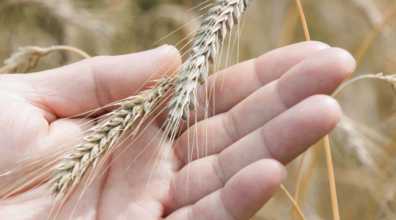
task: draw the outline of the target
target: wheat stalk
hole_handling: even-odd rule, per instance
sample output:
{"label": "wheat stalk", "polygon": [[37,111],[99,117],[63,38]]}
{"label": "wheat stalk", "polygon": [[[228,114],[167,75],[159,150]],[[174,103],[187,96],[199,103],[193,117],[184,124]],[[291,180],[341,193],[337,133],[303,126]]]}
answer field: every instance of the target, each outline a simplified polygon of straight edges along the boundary
{"label": "wheat stalk", "polygon": [[340,93],[345,89],[353,84],[363,80],[379,80],[387,83],[391,85],[396,92],[396,74],[386,75],[383,73],[378,73],[376,74],[368,74],[359,76],[351,79],[346,82],[339,87],[333,94],[333,96],[337,96]]}
{"label": "wheat stalk", "polygon": [[[194,108],[195,92],[198,86],[206,81],[209,73],[209,65],[215,58],[227,34],[235,24],[239,21],[242,14],[246,9],[250,0],[220,0],[213,8],[209,9],[208,14],[204,19],[194,41],[192,51],[189,58],[183,65],[180,71],[175,76],[161,78],[154,87],[143,91],[138,95],[119,102],[119,108],[109,113],[108,117],[88,131],[82,142],[76,146],[57,163],[49,180],[51,190],[55,197],[65,201],[75,188],[83,179],[89,169],[94,170],[104,157],[115,150],[124,135],[136,135],[146,120],[164,100],[168,101],[166,95],[174,93],[168,103],[169,108],[168,117],[165,123],[170,126],[172,134],[178,130],[177,125],[181,119],[186,117],[189,110]],[[15,67],[29,59],[28,64],[37,63],[38,59],[52,51],[48,49],[35,47],[29,47],[22,50],[6,62]]]}
{"label": "wheat stalk", "polygon": [[183,65],[180,72],[178,74],[176,82],[175,94],[169,103],[169,113],[166,124],[169,132],[177,132],[180,121],[187,118],[190,110],[194,110],[196,107],[196,91],[199,85],[204,84],[209,74],[210,63],[214,60],[222,45],[228,33],[230,32],[234,25],[238,23],[242,15],[247,8],[249,3],[252,0],[220,0],[211,8],[210,8],[202,23],[193,43],[192,51],[188,60]]}
{"label": "wheat stalk", "polygon": [[[191,107],[194,99],[194,93],[198,86],[206,81],[209,70],[209,62],[213,61],[227,34],[239,19],[248,6],[249,0],[221,0],[213,8],[209,9],[208,14],[205,18],[196,36],[190,57],[183,65],[181,71],[176,75],[175,82],[171,83],[172,80],[168,79],[162,80],[158,85],[151,89],[145,91],[141,94],[122,103],[120,108],[110,113],[110,117],[103,122],[92,128],[90,133],[85,137],[83,142],[77,146],[59,162],[50,181],[52,192],[57,196],[61,196],[66,194],[79,183],[88,169],[96,166],[105,153],[109,152],[119,141],[121,137],[133,128],[137,128],[142,123],[144,118],[153,111],[153,110],[163,98],[165,93],[175,86],[175,94],[168,104],[170,109],[168,117],[167,123],[171,125],[176,125],[188,112],[187,106]],[[171,131],[174,132],[178,127],[171,127]]]}
{"label": "wheat stalk", "polygon": [[79,183],[86,172],[90,168],[94,168],[107,152],[109,152],[116,146],[123,135],[134,128],[138,128],[147,116],[154,111],[163,98],[173,86],[173,78],[164,78],[159,81],[155,87],[145,90],[138,95],[129,98],[121,102],[119,108],[111,112],[109,118],[100,123],[92,128],[89,133],[80,144],[74,147],[71,153],[67,154],[57,165],[50,181],[51,185],[51,189],[55,196],[61,197],[65,195]]}
{"label": "wheat stalk", "polygon": [[392,84],[393,89],[395,89],[396,91],[396,74],[389,75],[385,75],[382,73],[375,75],[375,77],[374,78],[384,81],[390,84],[391,86]]}
{"label": "wheat stalk", "polygon": [[[155,87],[127,101],[123,102],[120,108],[112,112],[109,119],[98,125],[93,128],[88,136],[85,137],[83,142],[74,148],[72,152],[65,156],[63,160],[58,164],[51,180],[52,192],[56,195],[64,195],[72,188],[78,184],[86,172],[90,167],[94,168],[103,155],[118,143],[122,135],[128,132],[131,128],[136,127],[141,123],[143,118],[152,112],[155,107],[162,99],[165,93],[175,85],[175,94],[169,103],[170,109],[168,120],[171,125],[175,125],[187,113],[186,106],[190,106],[194,99],[193,95],[199,84],[205,83],[209,70],[209,62],[214,60],[217,53],[227,34],[231,29],[239,20],[243,12],[246,10],[249,0],[221,0],[213,8],[209,9],[208,14],[204,20],[193,44],[192,52],[189,59],[183,65],[181,71],[177,74],[175,84],[171,84],[169,79],[163,80]],[[170,131],[175,131],[175,128]]]}
{"label": "wheat stalk", "polygon": [[[325,151],[327,170],[329,184],[331,203],[333,218],[333,220],[340,220],[340,213],[339,208],[337,191],[335,174],[334,171],[334,165],[332,157],[331,147],[330,143],[330,139],[328,135],[326,135],[323,139],[323,143]],[[306,41],[310,41],[311,39],[310,32],[307,23],[307,21],[304,10],[301,0],[295,0],[300,16],[306,40]],[[299,183],[296,184],[299,185]]]}

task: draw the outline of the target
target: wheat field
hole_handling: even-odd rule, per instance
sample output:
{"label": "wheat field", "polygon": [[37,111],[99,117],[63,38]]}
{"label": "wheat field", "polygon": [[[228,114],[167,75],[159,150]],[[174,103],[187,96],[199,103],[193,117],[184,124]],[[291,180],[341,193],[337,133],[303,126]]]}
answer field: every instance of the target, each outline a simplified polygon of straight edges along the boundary
{"label": "wheat field", "polygon": [[[396,45],[394,41],[396,34],[396,2],[389,0],[302,0],[311,39],[325,42],[332,46],[344,48],[352,53],[358,61],[358,67],[352,77],[356,79],[351,81],[334,95],[342,106],[344,115],[341,122],[329,137],[333,155],[339,210],[341,219],[355,220],[372,219],[396,219],[395,161],[396,149],[396,117],[394,113],[396,106],[396,76]],[[58,67],[91,56],[128,53],[147,49],[167,43],[177,46],[188,64],[189,42],[194,39],[194,33],[200,26],[200,16],[204,14],[204,6],[212,1],[182,0],[2,0],[0,4],[0,60],[5,60],[5,66],[0,71],[30,72]],[[230,31],[230,37],[225,41],[223,50],[219,54],[221,60],[215,68],[219,69],[259,55],[272,49],[307,39],[296,2],[292,0],[251,0],[252,5],[246,13],[237,31]],[[289,175],[284,187],[296,201],[307,219],[334,219],[333,193],[329,190],[326,152],[321,141],[304,155],[288,166]],[[138,127],[139,121],[160,105],[160,100],[177,81],[181,78],[165,77],[152,88],[144,91],[135,98],[118,103],[121,108],[111,113],[114,120],[98,125],[91,136],[86,137],[85,144],[77,146],[78,150],[65,158],[81,157],[81,152],[111,151],[111,145],[104,143],[108,148],[89,144],[96,141],[99,133],[108,135],[108,143],[122,135],[121,129]],[[300,219],[285,191],[279,190],[278,194],[256,215],[255,220]],[[179,109],[174,109],[175,118],[169,120],[170,131],[174,131],[181,119],[188,113],[184,112],[193,91],[182,91],[190,95],[172,101]],[[67,179],[54,176],[53,192],[64,193],[71,183]],[[58,171],[63,174],[63,170],[72,166],[66,159]],[[30,59],[17,67],[12,64],[24,59],[27,53]],[[95,154],[88,154],[88,164],[95,164]],[[70,176],[81,176],[86,172],[83,168]],[[193,88],[199,84],[197,76],[193,82],[187,80]],[[210,69],[209,64],[202,64],[202,69]],[[211,56],[206,50],[204,54],[206,60]],[[55,45],[67,45],[71,47],[52,47]],[[143,104],[150,99],[150,105]],[[180,109],[181,102],[184,106]]]}

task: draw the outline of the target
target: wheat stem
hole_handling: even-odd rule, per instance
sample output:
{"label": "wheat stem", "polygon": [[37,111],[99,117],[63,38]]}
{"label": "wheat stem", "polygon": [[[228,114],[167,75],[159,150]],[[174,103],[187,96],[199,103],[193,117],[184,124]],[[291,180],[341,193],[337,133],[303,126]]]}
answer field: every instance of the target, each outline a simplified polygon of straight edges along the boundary
{"label": "wheat stem", "polygon": [[308,27],[307,20],[305,15],[303,6],[301,2],[301,0],[295,0],[297,6],[301,21],[301,23],[303,27],[304,34],[306,41],[310,41],[311,39],[310,32]]}
{"label": "wheat stem", "polygon": [[[333,216],[333,220],[340,220],[339,208],[337,192],[336,185],[336,181],[334,173],[334,166],[332,158],[329,137],[327,134],[324,138],[325,151],[326,155],[327,170],[328,174],[329,184],[331,199],[332,210]],[[306,17],[303,8],[301,1],[302,0],[295,0],[298,7],[305,35],[305,37],[307,41],[311,40],[309,29],[306,21]]]}
{"label": "wheat stem", "polygon": [[297,168],[298,172],[296,183],[295,192],[293,198],[298,202],[300,197],[302,182],[303,182],[304,174],[303,170],[305,161],[306,161],[307,154],[305,153],[304,153],[301,158],[299,162],[298,169]]}
{"label": "wheat stem", "polygon": [[331,150],[330,139],[328,135],[324,137],[323,142],[324,140],[324,145],[326,157],[327,171],[328,172],[329,184],[331,195],[332,210],[333,214],[333,219],[336,220],[340,220],[339,207],[337,195],[336,180],[334,171],[334,167]]}
{"label": "wheat stem", "polygon": [[378,73],[376,74],[368,74],[356,77],[349,80],[340,86],[332,95],[334,97],[335,97],[345,89],[355,83],[362,80],[378,80],[386,82],[390,84],[395,88],[396,88],[396,75],[385,75],[382,73]]}
{"label": "wheat stem", "polygon": [[78,55],[85,59],[87,59],[91,57],[88,53],[78,48],[70,46],[64,45],[56,45],[48,48],[48,52],[50,53],[56,51],[64,51],[73,53]]}
{"label": "wheat stem", "polygon": [[289,200],[290,200],[292,204],[294,209],[300,218],[301,220],[305,220],[306,219],[298,203],[293,197],[291,194],[283,184],[281,184],[281,189],[285,194]]}

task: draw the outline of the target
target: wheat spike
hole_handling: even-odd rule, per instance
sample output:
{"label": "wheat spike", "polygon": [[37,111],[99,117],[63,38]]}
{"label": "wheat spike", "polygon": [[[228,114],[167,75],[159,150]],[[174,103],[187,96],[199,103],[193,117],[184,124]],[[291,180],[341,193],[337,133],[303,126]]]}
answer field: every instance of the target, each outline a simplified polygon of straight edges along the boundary
{"label": "wheat spike", "polygon": [[[59,163],[52,179],[52,191],[57,195],[64,195],[70,188],[79,183],[81,179],[89,168],[95,166],[102,155],[115,145],[123,134],[139,124],[142,118],[151,113],[153,109],[160,101],[167,90],[171,89],[172,85],[169,80],[165,80],[157,86],[123,103],[121,107],[117,110],[112,112],[109,119],[93,128],[91,134],[85,137],[83,142],[74,148],[73,152],[65,156],[63,160]],[[182,118],[188,111],[185,106],[191,106],[195,91],[199,84],[204,83],[208,75],[209,69],[209,62],[214,60],[217,53],[227,34],[239,19],[248,6],[249,0],[221,0],[214,7],[210,9],[199,30],[195,39],[190,57],[184,64],[175,81],[175,95],[169,102],[170,109],[168,121],[174,124]]]}
{"label": "wheat spike", "polygon": [[[196,108],[193,105],[195,97],[194,93],[198,86],[206,81],[209,73],[209,65],[215,58],[227,34],[237,22],[238,23],[242,14],[246,9],[250,0],[220,0],[214,7],[209,10],[195,38],[190,58],[183,64],[182,68],[176,76],[162,78],[155,86],[140,93],[139,95],[131,97],[119,103],[119,108],[111,112],[107,118],[89,130],[82,142],[76,146],[57,163],[49,180],[51,190],[55,197],[65,199],[80,182],[89,169],[93,169],[99,164],[106,154],[113,152],[115,148],[125,134],[132,133],[132,135],[139,133],[140,125],[144,124],[147,117],[154,112],[161,102],[167,99],[165,95],[172,93],[173,95],[169,101],[169,111],[166,123],[171,125],[176,125],[180,119],[186,116],[189,110]],[[54,50],[36,47],[29,47],[23,49],[8,62],[13,63],[19,63],[18,60],[25,60],[26,56],[35,58],[34,61]],[[172,126],[170,132],[175,132],[178,127]]]}
{"label": "wheat spike", "polygon": [[101,123],[93,128],[88,136],[85,137],[83,142],[74,148],[72,152],[64,157],[64,158],[58,165],[51,180],[52,192],[56,195],[64,195],[70,189],[80,182],[81,179],[90,167],[95,167],[101,157],[114,146],[119,141],[121,136],[138,125],[147,114],[151,113],[162,99],[165,93],[175,85],[175,94],[169,103],[170,109],[167,123],[175,124],[184,116],[188,113],[187,105],[193,108],[194,92],[199,85],[205,83],[209,70],[209,63],[214,60],[217,53],[227,34],[231,29],[239,20],[242,14],[248,6],[249,0],[221,0],[214,7],[210,9],[199,30],[195,39],[190,57],[183,65],[182,69],[177,76],[173,84],[170,79],[162,80],[156,87],[145,91],[141,94],[128,100],[123,102],[120,108],[112,112],[108,120]]}
{"label": "wheat spike", "polygon": [[70,189],[77,185],[88,169],[96,166],[105,153],[109,152],[119,141],[123,135],[140,125],[148,115],[154,111],[156,106],[160,103],[162,99],[173,86],[172,78],[164,78],[159,81],[155,87],[144,91],[137,95],[121,102],[119,108],[111,113],[108,119],[100,123],[92,128],[89,133],[84,139],[82,143],[74,147],[71,153],[67,154],[57,165],[51,179],[51,189],[55,196],[62,196],[68,193]]}
{"label": "wheat spike", "polygon": [[333,134],[336,142],[337,142],[344,147],[336,148],[338,155],[336,156],[346,159],[341,162],[350,164],[354,164],[364,168],[377,175],[386,175],[390,173],[383,165],[383,163],[392,163],[392,159],[383,146],[389,146],[392,142],[390,138],[383,134],[377,131],[373,128],[362,125],[345,115],[343,115],[342,119]]}
{"label": "wheat spike", "polygon": [[187,119],[190,110],[194,110],[196,107],[196,97],[195,92],[199,85],[204,84],[209,74],[210,63],[213,62],[227,35],[235,24],[239,22],[240,18],[247,8],[250,0],[219,0],[214,7],[210,8],[202,23],[200,28],[197,33],[192,47],[192,51],[188,59],[183,65],[178,75],[176,82],[175,94],[169,103],[169,115],[166,123],[170,132],[175,132],[181,119]]}
{"label": "wheat spike", "polygon": [[48,50],[38,47],[31,46],[27,47],[24,47],[20,48],[13,54],[7,59],[4,62],[4,66],[0,68],[0,73],[5,73],[24,72],[28,71],[30,69],[34,68],[37,64],[41,57],[45,56],[48,54]]}
{"label": "wheat spike", "polygon": [[85,52],[80,49],[69,46],[63,45],[57,45],[49,47],[28,46],[20,48],[7,59],[4,62],[4,66],[0,68],[0,73],[16,73],[14,72],[22,73],[27,72],[32,69],[36,67],[41,58],[42,58],[53,52],[58,51],[66,51],[74,53],[84,58],[89,58],[90,56]]}

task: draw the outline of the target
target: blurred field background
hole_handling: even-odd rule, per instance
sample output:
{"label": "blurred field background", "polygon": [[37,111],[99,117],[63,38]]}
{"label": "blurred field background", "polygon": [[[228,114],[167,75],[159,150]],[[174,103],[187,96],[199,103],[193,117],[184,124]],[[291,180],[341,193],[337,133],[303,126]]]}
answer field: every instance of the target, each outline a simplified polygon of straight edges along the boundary
{"label": "blurred field background", "polygon": [[[163,43],[175,44],[181,40],[188,39],[199,24],[197,17],[204,12],[198,8],[193,8],[203,2],[196,0],[0,0],[0,60],[4,60],[22,46],[34,46],[69,45],[80,48],[92,55],[122,54],[151,48]],[[388,83],[372,80],[366,80],[354,84],[343,91],[337,97],[344,110],[344,119],[333,133],[331,139],[335,162],[338,191],[342,219],[349,220],[396,219],[396,163],[394,159],[396,155],[396,139],[395,90]],[[359,66],[354,76],[382,72],[386,74],[396,73],[396,21],[396,2],[389,0],[303,0],[308,22],[313,39],[323,41],[331,45],[347,49],[359,59]],[[304,36],[294,1],[290,0],[256,0],[241,25],[240,31],[238,56],[234,53],[229,64],[257,56],[271,49],[304,40]],[[286,186],[297,199],[308,219],[331,219],[331,210],[324,153],[320,143],[302,158],[289,166],[290,173]],[[256,220],[297,219],[292,213],[292,206],[283,193],[279,192],[277,196],[257,215]],[[79,57],[68,53],[56,53],[42,59],[36,70],[51,68],[77,61]],[[182,51],[186,50],[183,41],[177,45]],[[175,29],[180,30],[170,35]],[[235,38],[231,43],[239,41]]]}

